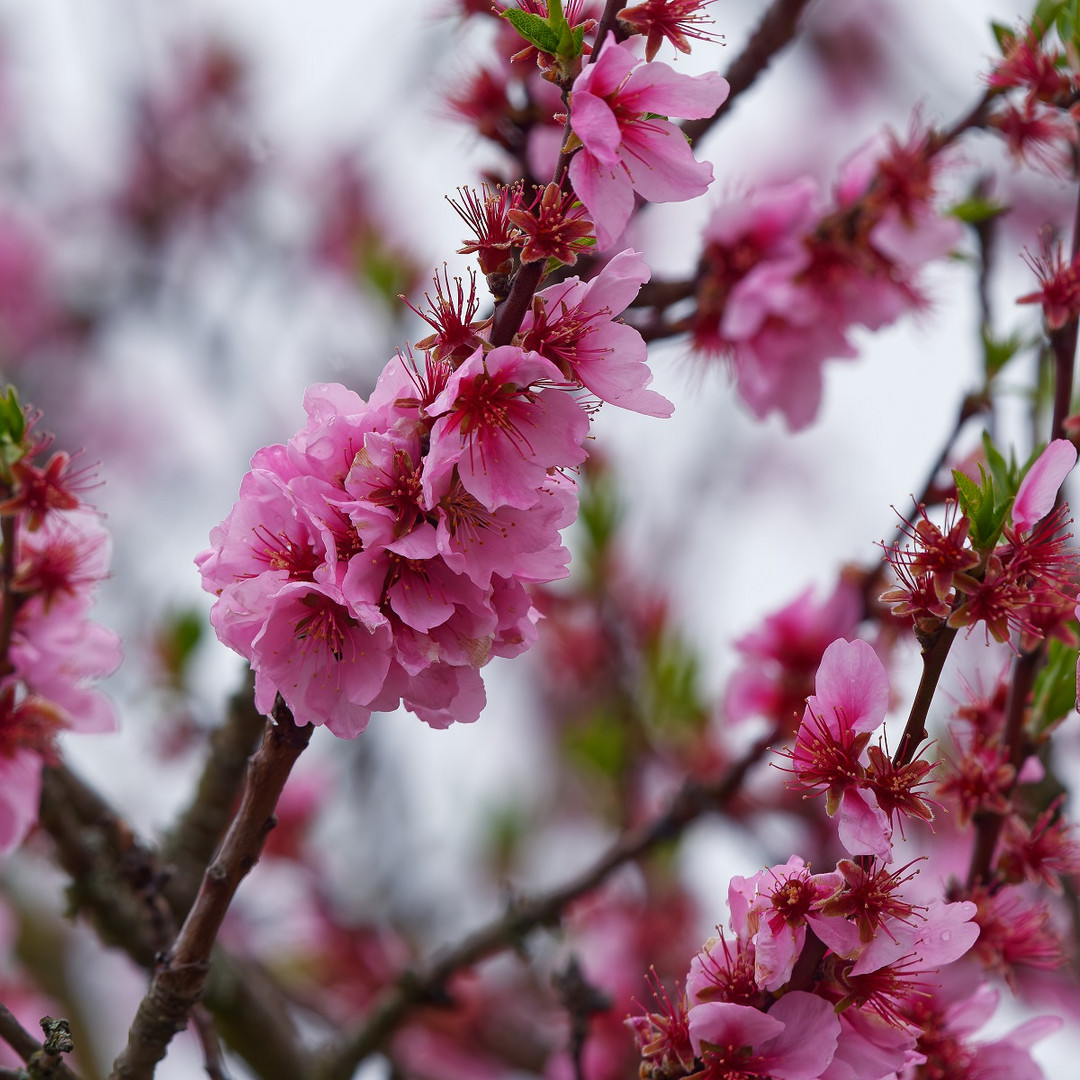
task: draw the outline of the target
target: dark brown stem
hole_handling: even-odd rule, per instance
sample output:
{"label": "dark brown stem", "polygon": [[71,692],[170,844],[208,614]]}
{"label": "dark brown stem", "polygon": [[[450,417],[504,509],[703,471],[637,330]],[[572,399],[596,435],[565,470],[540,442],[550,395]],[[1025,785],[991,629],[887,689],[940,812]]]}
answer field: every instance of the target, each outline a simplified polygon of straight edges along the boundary
{"label": "dark brown stem", "polygon": [[[162,876],[144,845],[138,842],[131,829],[102,798],[63,765],[44,770],[41,823],[56,844],[56,861],[71,874],[70,896],[75,907],[91,917],[102,941],[119,947],[146,969],[154,968],[157,953],[168,946],[175,934],[162,938],[163,919],[157,907],[161,895],[156,886]],[[228,1045],[264,1080],[293,1080],[304,1075],[305,1065],[294,1026],[279,988],[265,971],[216,948],[204,999]]]}
{"label": "dark brown stem", "polygon": [[615,30],[617,12],[628,5],[622,0],[606,0],[604,10],[598,24],[593,51],[588,62],[594,62],[607,35]]}
{"label": "dark brown stem", "polygon": [[205,766],[193,799],[161,844],[160,860],[173,869],[165,888],[166,895],[177,920],[182,922],[195,899],[203,873],[219,844],[233,812],[246,774],[248,757],[256,750],[265,721],[253,705],[253,678],[249,677],[230,700],[225,722],[212,732]]}
{"label": "dark brown stem", "polygon": [[292,767],[311,739],[312,725],[297,726],[280,696],[273,712],[274,722],[267,724],[262,745],[250,761],[242,801],[217,854],[208,867],[196,899],[170,951],[158,969],[132,1023],[127,1046],[115,1062],[109,1080],[149,1080],[173,1036],[185,1026],[192,1009],[201,998],[209,971],[211,950],[227,910],[241,881],[257,862],[267,835],[275,823],[274,809]]}
{"label": "dark brown stem", "polygon": [[[1029,652],[1021,653],[1015,660],[1006,708],[1006,719],[1003,734],[1003,744],[1008,750],[1008,759],[1014,770],[1013,786],[1028,753],[1028,748],[1025,738],[1025,722],[1029,700],[1039,668],[1043,660],[1044,651],[1041,647]],[[969,891],[979,884],[989,881],[992,875],[993,863],[999,837],[1004,824],[1005,814],[989,811],[980,811],[975,816],[976,837],[967,879],[967,887]]]}
{"label": "dark brown stem", "polygon": [[[1050,334],[1050,341],[1055,359],[1053,413],[1051,439],[1067,437],[1063,421],[1070,415],[1078,332],[1078,319],[1074,314],[1061,329]],[[1074,265],[1080,252],[1080,198],[1078,200],[1074,218],[1070,262]]]}
{"label": "dark brown stem", "polygon": [[535,928],[557,925],[569,903],[603,883],[616,869],[639,858],[659,844],[677,837],[687,826],[705,812],[722,810],[738,792],[748,771],[760,760],[777,734],[774,730],[754,745],[726,774],[710,785],[688,782],[661,816],[619,840],[594,865],[565,884],[535,898],[516,901],[502,917],[468,936],[464,941],[429,964],[425,970],[407,972],[374,1004],[363,1025],[341,1046],[329,1053],[316,1071],[317,1080],[349,1080],[362,1060],[378,1050],[416,1007],[432,1000],[445,1000],[447,983],[451,976],[521,942]]}
{"label": "dark brown stem", "polygon": [[729,96],[713,116],[683,123],[682,130],[692,144],[697,142],[730,108],[739,95],[750,87],[778,53],[788,46],[794,38],[798,21],[809,0],[774,0],[744,48],[724,74],[730,88]]}
{"label": "dark brown stem", "polygon": [[943,625],[930,642],[922,649],[923,670],[904,731],[892,761],[897,768],[909,763],[914,759],[922,742],[927,738],[926,721],[933,698],[950,649],[957,633],[956,629]]}

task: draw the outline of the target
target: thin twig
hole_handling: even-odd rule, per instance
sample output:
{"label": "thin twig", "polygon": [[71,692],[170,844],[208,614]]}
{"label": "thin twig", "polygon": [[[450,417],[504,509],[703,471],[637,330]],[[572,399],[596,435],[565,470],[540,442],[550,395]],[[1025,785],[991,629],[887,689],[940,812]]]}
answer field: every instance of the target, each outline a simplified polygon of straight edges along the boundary
{"label": "thin twig", "polygon": [[435,1000],[446,1001],[446,985],[451,976],[519,943],[535,928],[557,925],[570,902],[600,886],[616,869],[639,858],[660,843],[676,838],[688,825],[704,813],[723,809],[739,791],[747,773],[762,757],[778,733],[773,731],[753,745],[723,776],[710,785],[688,781],[663,814],[637,830],[624,835],[595,864],[565,884],[539,896],[514,902],[503,916],[465,938],[461,943],[433,961],[425,970],[407,972],[375,1003],[362,1026],[341,1046],[331,1049],[315,1072],[319,1080],[349,1080],[360,1062],[381,1047],[416,1006]]}
{"label": "thin twig", "polygon": [[196,896],[203,873],[219,844],[234,810],[245,777],[248,759],[257,747],[264,725],[264,720],[253,705],[253,678],[249,676],[230,700],[224,723],[212,731],[205,765],[194,796],[160,846],[161,862],[173,868],[164,890],[176,918],[181,921],[187,914]]}
{"label": "thin twig", "polygon": [[196,1005],[191,1013],[197,1035],[203,1050],[205,1070],[210,1080],[230,1080],[212,1018],[203,1005]]}
{"label": "thin twig", "polygon": [[27,1031],[4,1005],[0,1002],[0,1036],[27,1064],[27,1070],[13,1074],[21,1080],[78,1080],[78,1076],[60,1057],[60,1052],[70,1052],[70,1041],[63,1039],[60,1034],[61,1029],[66,1029],[64,1022],[45,1017],[41,1022],[48,1034],[44,1042]]}
{"label": "thin twig", "polygon": [[739,95],[750,87],[769,65],[774,57],[794,40],[798,20],[810,0],[774,0],[744,48],[724,74],[730,88],[728,98],[712,116],[684,123],[681,128],[691,144],[696,143],[730,108]]}

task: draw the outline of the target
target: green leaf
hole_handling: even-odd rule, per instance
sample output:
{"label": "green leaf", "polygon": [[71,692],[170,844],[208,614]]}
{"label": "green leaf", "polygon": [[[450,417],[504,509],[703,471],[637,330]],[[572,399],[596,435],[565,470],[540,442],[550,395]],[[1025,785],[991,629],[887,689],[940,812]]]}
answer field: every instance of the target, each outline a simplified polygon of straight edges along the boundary
{"label": "green leaf", "polygon": [[12,443],[20,444],[24,439],[26,428],[25,413],[14,387],[9,384],[6,395],[0,396],[0,437],[10,439]]}
{"label": "green leaf", "polygon": [[554,55],[558,55],[561,35],[550,23],[548,19],[530,12],[526,12],[516,8],[508,8],[501,13],[524,39],[542,51]]}
{"label": "green leaf", "polygon": [[1008,206],[995,200],[977,195],[972,195],[948,208],[947,214],[956,218],[965,224],[976,225],[992,219],[1008,211]]}
{"label": "green leaf", "polygon": [[1036,676],[1029,723],[1031,735],[1037,742],[1050,733],[1062,720],[1071,715],[1077,701],[1077,662],[1080,650],[1055,639],[1048,644],[1046,664]]}
{"label": "green leaf", "polygon": [[1026,339],[1018,332],[996,339],[987,327],[983,327],[982,334],[984,370],[988,382],[994,378],[1015,355],[1033,343]]}
{"label": "green leaf", "polygon": [[980,487],[968,476],[958,470],[953,470],[953,477],[957,487],[959,505],[965,516],[972,520],[976,519],[981,509],[983,497]]}
{"label": "green leaf", "polygon": [[628,731],[621,717],[601,708],[584,721],[567,730],[565,737],[565,747],[570,759],[579,766],[612,779],[617,778],[626,768],[629,756]]}
{"label": "green leaf", "polygon": [[1004,56],[1015,39],[1016,34],[1015,29],[1008,25],[994,21],[991,21],[991,28],[1000,51]]}
{"label": "green leaf", "polygon": [[982,438],[984,449],[991,471],[991,475],[996,486],[996,501],[1004,501],[1010,499],[1015,493],[1019,483],[1019,478],[1015,461],[1011,460],[1007,463],[1004,457],[993,444],[988,433],[984,431]]}
{"label": "green leaf", "polygon": [[1047,30],[1057,22],[1068,7],[1075,7],[1075,0],[1038,0],[1030,21],[1031,28],[1037,40],[1041,41]]}

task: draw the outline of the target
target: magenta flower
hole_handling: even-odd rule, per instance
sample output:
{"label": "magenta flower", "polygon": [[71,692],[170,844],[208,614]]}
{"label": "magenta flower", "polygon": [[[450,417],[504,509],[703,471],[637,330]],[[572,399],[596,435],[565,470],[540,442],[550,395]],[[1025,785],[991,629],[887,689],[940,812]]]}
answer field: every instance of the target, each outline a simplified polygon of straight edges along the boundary
{"label": "magenta flower", "polygon": [[688,1018],[690,1038],[695,1054],[704,1061],[706,1076],[766,1076],[782,1080],[816,1080],[829,1065],[835,1052],[840,1031],[840,1022],[830,1002],[809,992],[793,991],[786,994],[766,1013],[749,1006],[719,1001],[701,1003],[690,1008]]}
{"label": "magenta flower", "polygon": [[710,164],[696,161],[680,129],[664,117],[671,115],[692,119],[710,116],[727,99],[729,84],[715,72],[695,77],[677,73],[662,63],[643,64],[629,49],[608,38],[594,63],[587,65],[576,79],[570,97],[570,122],[582,146],[570,162],[569,176],[573,186],[595,224],[600,248],[612,246],[632,216],[635,192],[650,202],[682,201],[704,194],[713,178]]}
{"label": "magenta flower", "polygon": [[888,860],[891,856],[891,825],[867,782],[863,755],[870,735],[883,722],[889,699],[889,686],[886,671],[869,643],[857,640],[850,643],[840,638],[826,649],[816,677],[816,694],[809,698],[792,755],[794,773],[805,789],[825,791],[829,816],[838,814],[838,836],[848,852],[854,855],[868,854]]}
{"label": "magenta flower", "polygon": [[628,306],[651,274],[639,252],[628,249],[615,255],[596,277],[585,283],[573,276],[539,293],[541,303],[527,313],[521,329],[523,348],[535,350],[558,366],[568,380],[581,384],[602,400],[649,416],[668,417],[674,409],[670,401],[647,387],[652,377],[647,364],[646,345],[638,331],[614,318]]}
{"label": "magenta flower", "polygon": [[1050,443],[1031,466],[1021,482],[1014,501],[1012,511],[1013,526],[1018,533],[1025,532],[1050,512],[1053,507],[1059,488],[1077,461],[1077,448],[1067,439],[1056,439]]}
{"label": "magenta flower", "polygon": [[425,411],[437,419],[432,430],[423,483],[426,499],[433,502],[455,466],[466,490],[490,511],[504,505],[524,509],[537,503],[548,468],[579,465],[588,456],[582,445],[589,427],[588,417],[569,394],[551,387],[563,384],[562,372],[539,354],[504,345],[485,354],[480,348],[452,374],[443,392]]}

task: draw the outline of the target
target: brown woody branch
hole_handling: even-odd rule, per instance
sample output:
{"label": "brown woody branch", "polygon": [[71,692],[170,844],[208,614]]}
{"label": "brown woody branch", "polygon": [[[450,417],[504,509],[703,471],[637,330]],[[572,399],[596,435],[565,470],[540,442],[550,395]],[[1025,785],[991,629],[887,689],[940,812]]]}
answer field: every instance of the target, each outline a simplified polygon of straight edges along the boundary
{"label": "brown woody branch", "polygon": [[59,1054],[72,1050],[70,1039],[65,1037],[66,1023],[45,1016],[41,1022],[47,1036],[44,1043],[26,1030],[6,1007],[0,1002],[0,1037],[28,1064],[25,1071],[12,1074],[22,1080],[79,1080],[78,1075],[68,1067]]}
{"label": "brown woody branch", "polygon": [[210,967],[211,952],[222,921],[241,881],[257,862],[267,835],[275,824],[274,809],[292,767],[311,739],[312,725],[298,726],[279,695],[260,748],[250,760],[242,801],[218,852],[207,869],[195,901],[173,945],[156,972],[132,1022],[127,1046],[114,1064],[109,1080],[149,1080],[173,1036],[185,1027],[192,1010],[202,997]]}
{"label": "brown woody branch", "polygon": [[730,108],[739,95],[750,87],[769,65],[774,57],[791,43],[795,36],[798,21],[809,0],[774,0],[744,48],[724,74],[730,88],[728,98],[712,116],[683,123],[682,130],[692,144],[698,141]]}
{"label": "brown woody branch", "polygon": [[165,894],[178,922],[186,916],[196,896],[203,873],[224,835],[244,782],[248,758],[257,748],[265,720],[255,708],[253,678],[249,675],[244,684],[230,699],[225,722],[212,732],[205,766],[192,800],[160,845],[160,861],[172,869],[165,887]]}

